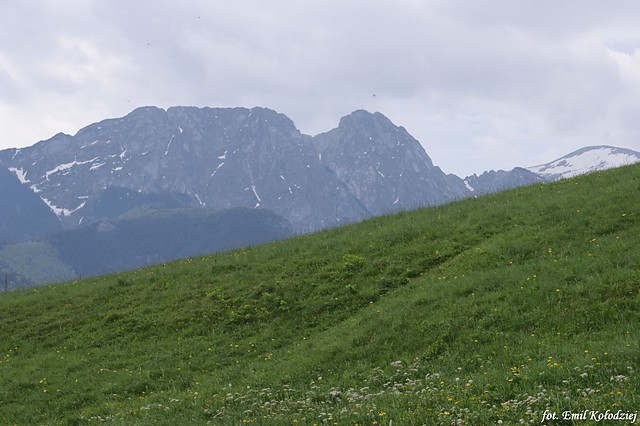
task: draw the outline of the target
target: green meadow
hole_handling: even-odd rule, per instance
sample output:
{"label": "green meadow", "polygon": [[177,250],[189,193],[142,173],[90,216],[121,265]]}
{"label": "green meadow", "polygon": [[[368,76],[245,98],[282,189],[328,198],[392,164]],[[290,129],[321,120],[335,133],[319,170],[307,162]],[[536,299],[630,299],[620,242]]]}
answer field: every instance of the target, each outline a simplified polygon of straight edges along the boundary
{"label": "green meadow", "polygon": [[630,424],[640,407],[640,166],[636,165],[388,216],[288,240],[205,257],[191,258],[144,269],[61,284],[0,294],[0,424],[70,424],[357,425]]}

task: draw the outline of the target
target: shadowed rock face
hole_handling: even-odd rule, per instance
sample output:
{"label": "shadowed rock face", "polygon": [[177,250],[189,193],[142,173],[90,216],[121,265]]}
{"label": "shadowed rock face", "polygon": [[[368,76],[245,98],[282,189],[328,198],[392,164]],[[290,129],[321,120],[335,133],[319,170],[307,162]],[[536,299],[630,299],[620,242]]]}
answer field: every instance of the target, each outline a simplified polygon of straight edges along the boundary
{"label": "shadowed rock face", "polygon": [[38,238],[57,231],[61,229],[61,224],[59,220],[42,200],[27,187],[23,185],[14,173],[0,166],[0,244],[4,242],[18,242]]}
{"label": "shadowed rock face", "polygon": [[[128,196],[127,206],[136,200],[143,204],[131,208],[152,209],[168,203],[172,207],[206,207],[216,209],[243,207],[268,209],[287,219],[297,233],[333,226],[392,211],[446,202],[469,194],[461,180],[435,167],[419,143],[401,127],[397,127],[381,114],[357,111],[343,118],[337,128],[313,138],[300,133],[290,119],[269,109],[172,107],[167,110],[144,106],[124,117],[106,120],[83,128],[74,136],[60,134],[27,148],[0,152],[0,164],[21,176],[24,184],[54,212],[67,229],[108,217],[107,211],[123,213],[123,206],[110,208],[103,203],[114,188],[141,194],[137,197]],[[149,204],[149,194],[163,194],[164,203]]]}

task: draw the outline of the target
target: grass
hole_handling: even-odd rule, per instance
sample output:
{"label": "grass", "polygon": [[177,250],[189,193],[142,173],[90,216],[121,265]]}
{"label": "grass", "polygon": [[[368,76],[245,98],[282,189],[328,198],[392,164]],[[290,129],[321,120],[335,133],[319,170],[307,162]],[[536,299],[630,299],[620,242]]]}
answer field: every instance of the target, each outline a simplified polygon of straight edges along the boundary
{"label": "grass", "polygon": [[[521,424],[604,424],[589,416],[607,413],[634,414],[640,405],[640,233],[639,214],[640,166],[631,166],[554,183],[528,187],[436,207],[377,218],[357,224],[283,241],[201,258],[191,258],[136,271],[3,294],[0,298],[0,424],[316,424],[320,425]],[[589,411],[586,420],[562,420],[562,413],[577,414]],[[557,420],[544,421],[543,413],[556,413]]]}

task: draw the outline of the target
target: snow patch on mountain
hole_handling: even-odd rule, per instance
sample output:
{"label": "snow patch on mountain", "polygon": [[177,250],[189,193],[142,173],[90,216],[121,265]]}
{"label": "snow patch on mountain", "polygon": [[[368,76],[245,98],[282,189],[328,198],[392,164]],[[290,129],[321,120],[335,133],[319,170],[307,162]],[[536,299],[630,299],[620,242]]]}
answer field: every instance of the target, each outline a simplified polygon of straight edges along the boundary
{"label": "snow patch on mountain", "polygon": [[22,168],[10,167],[9,166],[8,170],[14,173],[19,180],[22,184],[29,183],[30,181],[26,176],[27,174]]}
{"label": "snow patch on mountain", "polygon": [[90,171],[93,171],[98,169],[106,164],[105,162],[101,163],[96,163],[91,165]]}
{"label": "snow patch on mountain", "polygon": [[77,211],[81,209],[86,205],[86,201],[83,201],[79,206],[74,209],[68,209],[59,207],[55,205],[49,200],[43,197],[40,197],[45,204],[59,217],[67,217],[71,215]]}
{"label": "snow patch on mountain", "polygon": [[79,161],[75,160],[69,163],[61,164],[50,170],[45,173],[45,180],[48,181],[50,176],[57,173],[62,171],[66,171],[78,165],[82,165],[92,163],[100,158],[98,157],[93,158],[93,159],[85,161]]}
{"label": "snow patch on mountain", "polygon": [[170,147],[174,139],[175,135],[172,135],[166,147],[166,149],[164,153],[165,156],[168,155]]}

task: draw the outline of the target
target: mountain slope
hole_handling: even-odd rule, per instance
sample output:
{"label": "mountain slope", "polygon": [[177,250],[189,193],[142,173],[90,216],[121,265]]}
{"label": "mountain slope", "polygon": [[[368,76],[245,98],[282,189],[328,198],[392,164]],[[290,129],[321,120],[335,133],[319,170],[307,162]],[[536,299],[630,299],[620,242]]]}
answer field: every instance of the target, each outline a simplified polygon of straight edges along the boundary
{"label": "mountain slope", "polygon": [[207,209],[184,209],[164,210],[117,221],[103,220],[88,226],[53,235],[47,239],[58,250],[61,261],[68,265],[81,276],[89,276],[132,269],[190,256],[197,256],[282,239],[292,235],[288,225],[281,217],[269,211],[262,209],[235,208],[219,211]]}
{"label": "mountain slope", "polygon": [[[150,210],[145,202],[135,214],[130,213],[119,219],[103,219],[86,226],[53,234],[39,241],[0,246],[0,266],[7,272],[13,271],[18,274],[7,281],[10,289],[62,281],[137,268],[181,258],[228,250],[282,239],[291,236],[290,226],[283,218],[263,209],[236,208],[216,211],[210,209],[182,208]],[[167,202],[153,197],[142,201]],[[128,198],[123,202],[129,208],[132,201]]]}
{"label": "mountain slope", "polygon": [[628,196],[640,188],[640,166],[632,166],[465,200],[443,206],[383,217],[273,244],[62,285],[4,294],[0,299],[0,417],[3,423],[31,424],[104,422],[131,424],[293,424],[497,424],[540,423],[544,412],[605,413],[607,409],[633,415],[640,403],[640,383],[637,372],[640,336],[640,227],[636,198]]}

